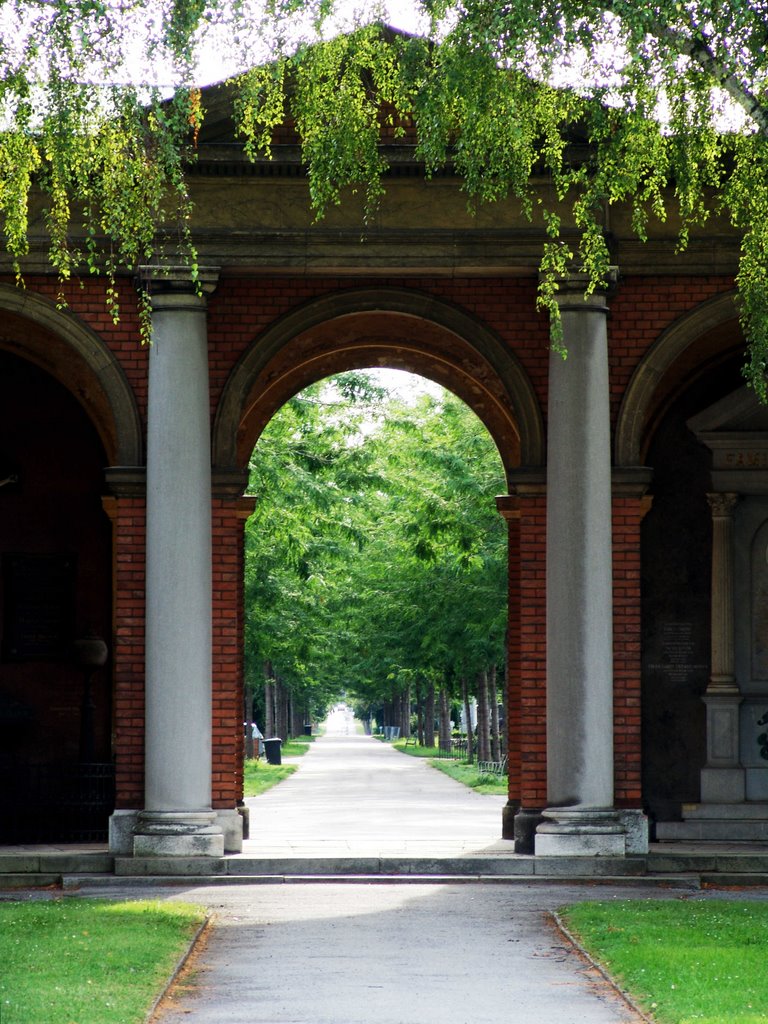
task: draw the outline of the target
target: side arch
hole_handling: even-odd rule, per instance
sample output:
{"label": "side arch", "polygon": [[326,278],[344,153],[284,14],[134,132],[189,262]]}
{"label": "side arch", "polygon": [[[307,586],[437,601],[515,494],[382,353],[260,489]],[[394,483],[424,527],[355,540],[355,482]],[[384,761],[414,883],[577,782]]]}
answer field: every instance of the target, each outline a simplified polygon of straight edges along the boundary
{"label": "side arch", "polygon": [[533,387],[520,362],[488,327],[454,306],[421,292],[394,288],[349,290],[317,299],[284,316],[259,336],[236,364],[224,388],[214,422],[213,463],[220,470],[243,468],[261,429],[279,407],[306,384],[344,369],[381,365],[421,372],[457,393],[483,419],[499,447],[507,472],[518,466],[540,466],[545,460],[543,418]]}
{"label": "side arch", "polygon": [[659,404],[658,391],[660,384],[686,352],[707,336],[729,327],[738,344],[740,338],[738,329],[735,292],[728,292],[711,299],[681,317],[666,329],[652,346],[634,372],[626,391],[618,415],[615,438],[614,458],[616,466],[638,466],[644,464],[644,449],[647,439],[649,425]]}
{"label": "side arch", "polygon": [[30,361],[46,371],[68,388],[87,412],[99,434],[111,466],[140,466],[143,460],[141,420],[132,390],[116,358],[95,332],[70,312],[57,309],[48,299],[11,285],[0,284],[0,347]]}

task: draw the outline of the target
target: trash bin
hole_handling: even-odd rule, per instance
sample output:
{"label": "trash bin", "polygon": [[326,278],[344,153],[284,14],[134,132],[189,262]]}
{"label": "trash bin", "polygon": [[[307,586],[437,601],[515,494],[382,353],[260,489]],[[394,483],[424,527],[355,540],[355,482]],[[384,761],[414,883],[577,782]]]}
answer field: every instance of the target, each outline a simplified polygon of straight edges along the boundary
{"label": "trash bin", "polygon": [[267,763],[274,765],[281,765],[281,752],[282,738],[271,737],[273,738],[265,738],[263,742]]}
{"label": "trash bin", "polygon": [[311,736],[312,734],[312,725],[310,724],[305,724],[304,727],[304,735],[307,736]]}

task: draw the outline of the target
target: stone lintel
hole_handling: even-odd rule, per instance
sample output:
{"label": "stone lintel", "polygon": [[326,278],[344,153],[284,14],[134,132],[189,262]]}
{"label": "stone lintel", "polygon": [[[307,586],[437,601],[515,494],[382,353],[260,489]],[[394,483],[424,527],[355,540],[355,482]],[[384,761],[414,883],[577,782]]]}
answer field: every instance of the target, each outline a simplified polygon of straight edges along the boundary
{"label": "stone lintel", "polygon": [[104,470],[105,487],[108,494],[118,497],[144,497],[146,493],[146,468],[142,466],[111,466]]}

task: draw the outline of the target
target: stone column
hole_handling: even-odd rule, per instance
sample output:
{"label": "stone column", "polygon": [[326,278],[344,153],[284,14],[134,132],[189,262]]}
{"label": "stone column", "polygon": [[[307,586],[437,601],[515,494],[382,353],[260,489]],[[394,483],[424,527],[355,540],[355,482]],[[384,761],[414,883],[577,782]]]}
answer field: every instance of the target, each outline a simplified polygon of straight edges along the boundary
{"label": "stone column", "polygon": [[733,514],[739,499],[736,493],[712,493],[707,495],[712,514],[711,641],[711,676],[703,699],[707,709],[707,762],[701,773],[701,801],[721,803],[740,802],[745,799],[745,773],[739,762],[739,709],[742,699],[734,673],[733,546]]}
{"label": "stone column", "polygon": [[[222,856],[223,835],[211,806],[211,474],[206,301],[191,284],[188,273],[163,271],[148,275],[151,290],[153,337],[149,363],[147,470],[145,805],[135,829],[134,854],[141,856]],[[207,290],[212,290],[216,277],[206,280]]]}
{"label": "stone column", "polygon": [[548,434],[547,501],[547,807],[535,838],[536,855],[625,855],[625,836],[613,806],[613,729],[611,467],[606,313],[605,296],[584,297],[585,280],[575,279],[561,287],[560,305],[567,358],[553,351],[550,356]]}

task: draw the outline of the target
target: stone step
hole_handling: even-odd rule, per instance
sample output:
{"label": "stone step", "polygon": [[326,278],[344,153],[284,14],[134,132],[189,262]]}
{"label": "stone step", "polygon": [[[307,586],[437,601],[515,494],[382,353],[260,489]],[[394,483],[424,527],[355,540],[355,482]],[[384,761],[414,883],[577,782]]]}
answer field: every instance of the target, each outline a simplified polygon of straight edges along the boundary
{"label": "stone step", "polygon": [[768,850],[758,850],[751,852],[728,853],[722,852],[698,852],[653,851],[647,855],[647,868],[649,872],[668,874],[676,872],[693,873],[707,877],[716,875],[721,878],[725,875],[757,875],[768,876]]}
{"label": "stone step", "polygon": [[656,838],[660,841],[720,842],[722,843],[768,841],[768,820],[727,819],[729,820],[703,818],[701,819],[689,819],[679,822],[659,822],[656,826]]}
{"label": "stone step", "polygon": [[37,854],[33,853],[17,853],[5,854],[0,851],[0,877],[9,874],[55,874],[86,873],[93,874],[113,872],[115,857],[107,853],[57,853],[49,852]]}
{"label": "stone step", "polygon": [[264,858],[238,855],[224,858],[169,858],[147,857],[115,858],[115,875],[125,877],[223,875],[234,879],[243,876],[387,876],[462,876],[507,877],[524,876],[557,877],[642,876],[645,872],[645,859],[641,857],[530,857],[517,855],[488,857],[429,858],[415,857],[338,857]]}
{"label": "stone step", "polygon": [[746,820],[763,819],[768,821],[768,803],[740,803],[736,804],[714,803],[689,803],[682,806],[683,820],[702,819],[735,820]]}

